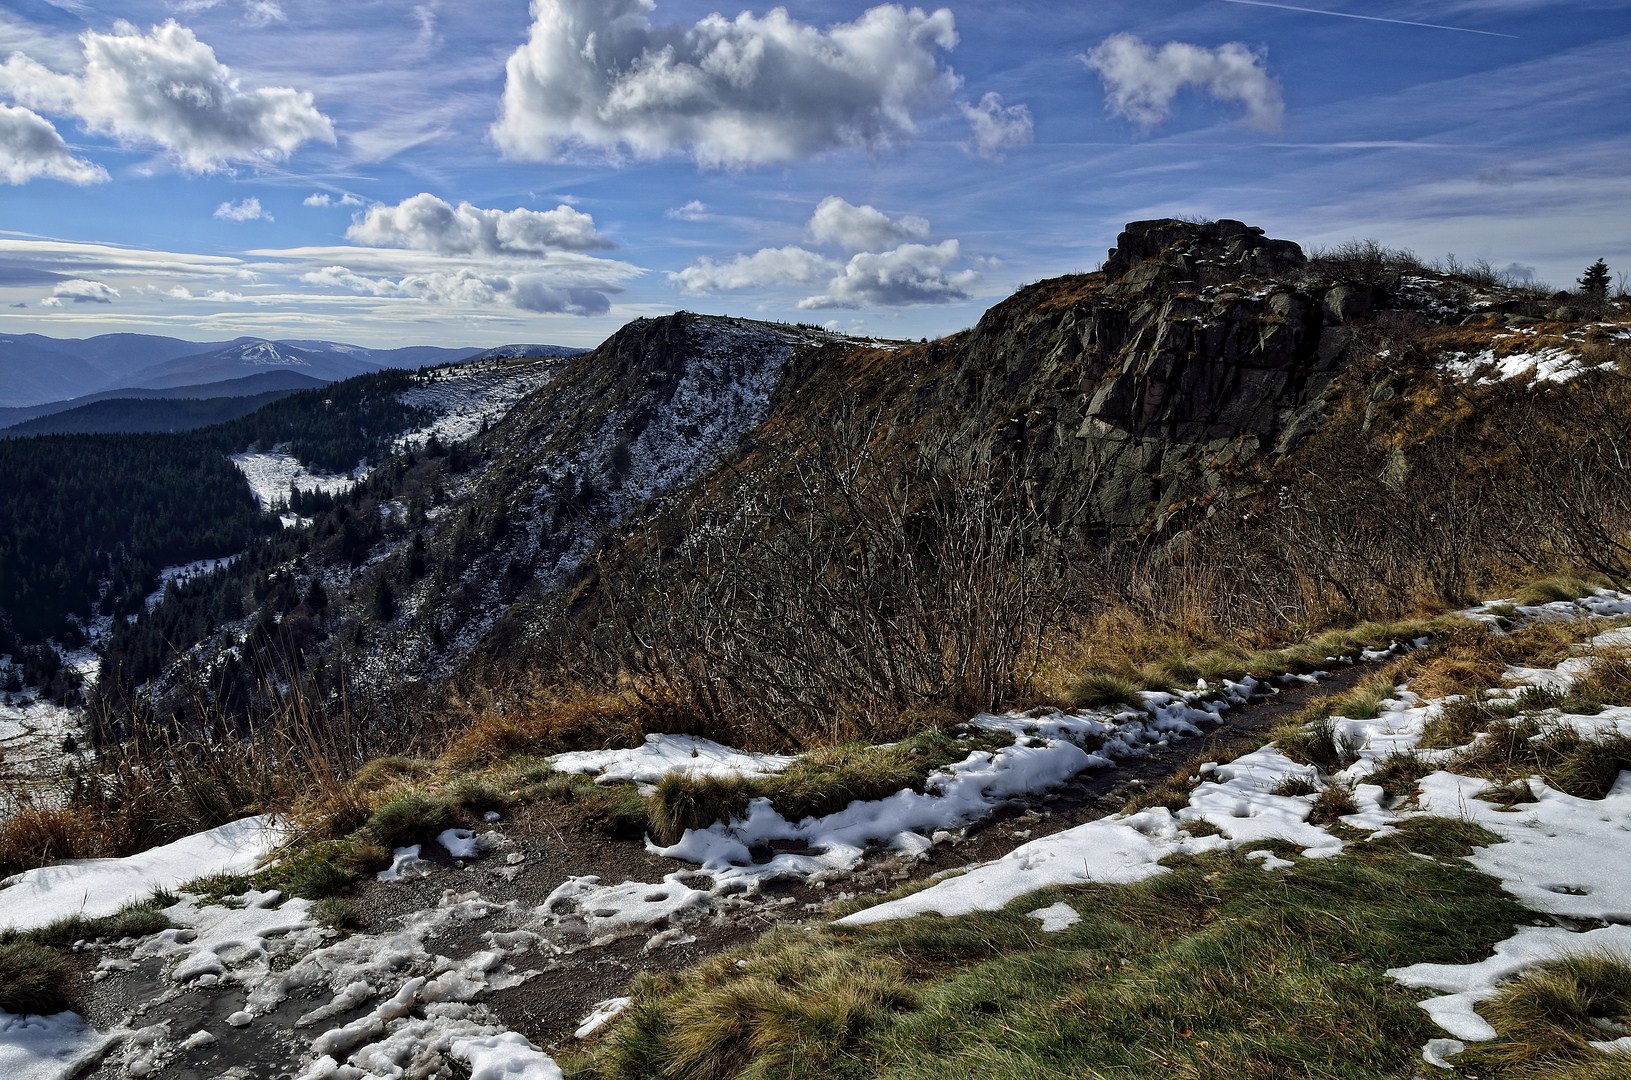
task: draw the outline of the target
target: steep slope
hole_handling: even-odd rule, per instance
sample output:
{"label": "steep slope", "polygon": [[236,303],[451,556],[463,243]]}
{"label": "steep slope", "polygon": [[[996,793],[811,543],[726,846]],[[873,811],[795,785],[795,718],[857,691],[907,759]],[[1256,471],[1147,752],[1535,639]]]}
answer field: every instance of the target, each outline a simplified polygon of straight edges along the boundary
{"label": "steep slope", "polygon": [[[1005,701],[1020,677],[1014,643],[1034,639],[1042,611],[1090,588],[1079,570],[1118,545],[1177,552],[1174,538],[1265,520],[1279,532],[1241,536],[1241,557],[1275,545],[1262,579],[1280,591],[1253,600],[1287,621],[1370,607],[1314,561],[1360,558],[1339,532],[1363,524],[1362,505],[1456,492],[1455,431],[1440,439],[1424,409],[1464,390],[1440,386],[1446,349],[1476,367],[1485,348],[1521,368],[1518,346],[1540,341],[1535,296],[1426,269],[1406,254],[1367,249],[1308,260],[1296,246],[1238,222],[1159,221],[1129,224],[1101,272],[1035,283],[994,307],[971,329],[931,343],[860,341],[819,330],[684,313],[631,323],[592,353],[551,362],[536,389],[481,433],[444,427],[314,522],[309,540],[283,556],[270,581],[232,585],[264,627],[303,614],[301,643],[331,675],[338,661],[359,697],[393,713],[400,729],[451,686],[467,693],[496,683],[683,679],[692,706],[721,722],[721,666],[739,695],[767,672],[808,668],[787,700],[788,716],[832,716],[839,707],[904,715],[921,706]],[[1377,610],[1400,610],[1423,588],[1449,596],[1469,581],[1465,552],[1449,552],[1458,577],[1430,573],[1391,552],[1383,529],[1363,550],[1385,584]],[[1280,470],[1341,462],[1340,492],[1295,487]],[[1422,431],[1390,440],[1369,425],[1407,403]],[[1589,328],[1559,329],[1557,350],[1588,349]],[[791,620],[809,636],[761,653]],[[1335,408],[1344,420],[1331,445],[1314,440]],[[322,611],[298,605],[315,584],[328,601]],[[1419,467],[1405,451],[1412,439],[1426,448]]]}

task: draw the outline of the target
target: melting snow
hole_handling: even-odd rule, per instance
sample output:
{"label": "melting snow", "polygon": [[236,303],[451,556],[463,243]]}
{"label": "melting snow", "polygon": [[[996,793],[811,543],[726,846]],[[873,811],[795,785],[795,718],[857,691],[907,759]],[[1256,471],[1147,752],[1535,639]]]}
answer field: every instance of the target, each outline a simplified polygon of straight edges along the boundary
{"label": "melting snow", "polygon": [[0,929],[33,929],[74,914],[95,917],[108,915],[157,891],[170,891],[187,881],[217,873],[243,873],[255,869],[285,838],[284,829],[268,816],[246,818],[127,858],[69,861],[12,876],[0,883]]}
{"label": "melting snow", "polygon": [[700,737],[662,734],[651,734],[642,746],[634,748],[562,753],[548,759],[549,764],[559,772],[595,775],[599,783],[628,782],[655,784],[669,773],[678,772],[693,776],[725,776],[762,777],[781,771],[797,759],[793,756],[749,753],[733,749]]}

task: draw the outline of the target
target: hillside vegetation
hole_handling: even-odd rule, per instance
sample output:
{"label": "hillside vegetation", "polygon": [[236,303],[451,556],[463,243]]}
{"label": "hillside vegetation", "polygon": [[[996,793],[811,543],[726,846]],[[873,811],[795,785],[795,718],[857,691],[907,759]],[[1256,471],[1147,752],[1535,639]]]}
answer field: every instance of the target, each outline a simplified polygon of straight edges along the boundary
{"label": "hillside vegetation", "polygon": [[[776,932],[684,971],[663,967],[634,986],[629,1014],[565,1066],[591,1077],[1411,1075],[1438,1031],[1397,972],[1474,964],[1527,921],[1608,930],[1609,886],[1535,896],[1473,856],[1513,837],[1494,810],[1453,813],[1451,797],[1539,815],[1559,792],[1582,821],[1619,813],[1631,726],[1624,646],[1598,619],[1630,612],[1631,484],[1622,445],[1631,415],[1631,312],[1614,299],[1553,296],[1362,242],[1311,255],[1239,222],[1130,224],[1101,271],[1027,285],[965,331],[928,343],[858,340],[816,329],[684,313],[632,323],[591,354],[569,358],[500,421],[464,442],[430,441],[386,460],[350,492],[295,503],[310,523],[255,540],[228,571],[171,589],[135,623],[117,622],[88,718],[96,759],[76,766],[57,803],[35,802],[0,825],[0,869],[133,851],[256,811],[291,814],[302,841],[278,866],[211,885],[212,896],[268,886],[331,902],[334,925],[396,851],[497,814],[536,814],[578,836],[704,867],[644,888],[644,905],[684,891],[721,920],[773,890],[753,875],[785,859],[803,889],[853,871],[887,839],[907,863],[1003,800],[976,777],[1053,753],[1108,769],[1229,722],[1254,699],[1357,663],[1380,665],[1273,732],[1133,793],[1112,821],[1160,849],[1128,877],[1063,877],[1049,891],[946,910],[906,889],[871,916],[869,899],[827,909],[849,919]],[[1624,1033],[1621,958],[1562,962],[1501,991],[1496,1038],[1465,1059],[1471,1076],[1608,1076],[1582,1028]],[[197,439],[215,454],[306,425],[301,459],[331,466],[399,421],[383,388],[359,385],[357,400],[325,412],[301,395]],[[655,744],[787,755],[775,768],[610,776],[568,767],[562,752],[627,750]],[[543,925],[614,919],[613,884],[575,876],[535,913]],[[970,807],[902,840],[863,821],[940,798],[961,782]],[[1228,808],[1266,801],[1292,824],[1258,849]],[[1039,931],[1040,912],[1064,907],[1070,926]]]}

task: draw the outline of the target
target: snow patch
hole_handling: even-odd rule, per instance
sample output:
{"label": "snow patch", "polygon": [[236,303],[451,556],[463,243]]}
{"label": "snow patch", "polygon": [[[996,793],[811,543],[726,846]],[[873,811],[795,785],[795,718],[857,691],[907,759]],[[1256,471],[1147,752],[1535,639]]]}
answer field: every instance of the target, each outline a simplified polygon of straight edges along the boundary
{"label": "snow patch", "polygon": [[72,915],[106,916],[157,891],[172,891],[185,882],[208,875],[246,873],[258,868],[286,838],[285,828],[270,816],[249,817],[127,858],[70,861],[25,872],[0,882],[0,929],[31,930]]}

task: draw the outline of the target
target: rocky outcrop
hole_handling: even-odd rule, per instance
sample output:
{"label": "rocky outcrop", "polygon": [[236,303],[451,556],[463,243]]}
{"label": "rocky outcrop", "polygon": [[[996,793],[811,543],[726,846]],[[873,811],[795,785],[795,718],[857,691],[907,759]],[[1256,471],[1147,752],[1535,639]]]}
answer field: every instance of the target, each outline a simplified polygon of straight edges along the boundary
{"label": "rocky outcrop", "polygon": [[1251,475],[1264,457],[1287,449],[1316,421],[1323,397],[1346,360],[1349,335],[1341,324],[1368,311],[1368,294],[1312,296],[1296,287],[1305,259],[1299,247],[1232,220],[1203,224],[1167,220],[1132,223],[1122,234],[1099,279],[1092,275],[1037,284],[991,310],[961,344],[960,369],[976,373],[973,406],[992,420],[991,450],[1005,458],[1039,505],[1094,532],[1121,533],[1161,526],[1183,507],[1203,507]]}
{"label": "rocky outcrop", "polygon": [[[1103,267],[1107,282],[1118,283],[1133,269],[1153,262],[1187,280],[1204,276],[1280,275],[1299,269],[1307,263],[1301,248],[1293,242],[1266,238],[1264,230],[1230,219],[1207,222],[1190,222],[1177,219],[1156,219],[1129,223],[1118,237],[1116,247],[1111,249]],[[1140,282],[1154,280],[1152,272],[1142,275]]]}

